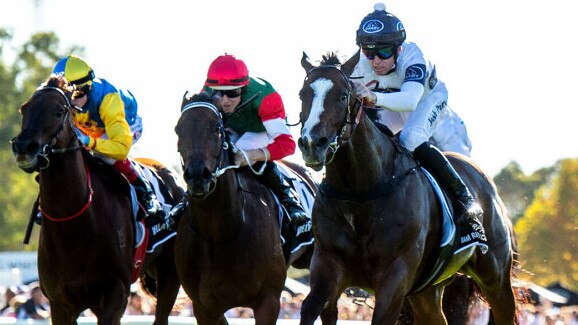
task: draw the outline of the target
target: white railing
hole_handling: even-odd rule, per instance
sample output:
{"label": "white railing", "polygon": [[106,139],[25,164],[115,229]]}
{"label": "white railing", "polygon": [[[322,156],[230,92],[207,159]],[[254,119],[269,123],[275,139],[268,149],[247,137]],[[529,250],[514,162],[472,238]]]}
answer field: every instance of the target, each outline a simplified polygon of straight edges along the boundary
{"label": "white railing", "polygon": [[[141,325],[148,325],[152,324],[154,320],[154,316],[127,316],[122,317],[122,324]],[[47,320],[17,320],[11,317],[0,317],[0,324],[44,325],[48,325],[51,323]],[[182,325],[197,324],[195,317],[169,316],[169,324],[176,325]],[[236,318],[232,319],[228,319],[229,325],[254,325],[254,319],[243,319]],[[97,323],[95,317],[80,317],[78,320],[78,324],[88,324],[92,325]],[[366,325],[371,322],[365,321],[354,321],[340,320],[337,324],[344,325]],[[295,325],[299,323],[299,319],[279,319],[276,324],[283,325]],[[319,320],[315,324],[322,324]]]}

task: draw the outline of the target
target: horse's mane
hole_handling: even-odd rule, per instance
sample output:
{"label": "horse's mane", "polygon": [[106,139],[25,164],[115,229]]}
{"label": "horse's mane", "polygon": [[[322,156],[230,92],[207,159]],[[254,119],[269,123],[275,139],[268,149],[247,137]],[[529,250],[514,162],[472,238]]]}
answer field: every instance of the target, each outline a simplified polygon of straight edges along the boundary
{"label": "horse's mane", "polygon": [[341,63],[336,53],[334,52],[329,52],[322,56],[321,66],[322,65],[330,65],[339,66],[342,64]]}

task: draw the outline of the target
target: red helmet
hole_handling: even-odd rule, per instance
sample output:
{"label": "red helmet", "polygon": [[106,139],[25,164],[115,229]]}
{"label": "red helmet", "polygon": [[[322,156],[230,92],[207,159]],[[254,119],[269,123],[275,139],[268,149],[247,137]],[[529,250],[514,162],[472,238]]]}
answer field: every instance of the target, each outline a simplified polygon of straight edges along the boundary
{"label": "red helmet", "polygon": [[249,76],[247,67],[243,61],[237,59],[232,55],[225,54],[216,58],[211,64],[208,70],[205,86],[218,90],[226,90],[239,88],[245,86],[249,83]]}

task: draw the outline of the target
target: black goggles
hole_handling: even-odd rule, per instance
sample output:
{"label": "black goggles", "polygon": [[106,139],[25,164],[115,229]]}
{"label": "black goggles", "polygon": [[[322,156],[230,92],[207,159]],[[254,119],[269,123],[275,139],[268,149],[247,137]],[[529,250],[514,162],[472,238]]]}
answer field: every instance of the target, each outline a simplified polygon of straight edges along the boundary
{"label": "black goggles", "polygon": [[394,47],[390,47],[374,49],[362,48],[362,53],[366,56],[368,60],[373,60],[376,56],[382,60],[386,60],[390,58],[394,55],[394,53],[397,48],[395,45]]}
{"label": "black goggles", "polygon": [[217,90],[216,92],[222,97],[226,95],[229,98],[236,98],[242,95],[242,88],[235,88],[237,89],[225,90]]}

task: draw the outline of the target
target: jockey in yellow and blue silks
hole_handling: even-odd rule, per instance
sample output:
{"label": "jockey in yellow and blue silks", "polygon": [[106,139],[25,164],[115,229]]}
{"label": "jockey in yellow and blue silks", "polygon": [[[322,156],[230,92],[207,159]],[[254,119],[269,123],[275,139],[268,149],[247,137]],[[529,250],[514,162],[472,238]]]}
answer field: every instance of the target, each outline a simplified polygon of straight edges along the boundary
{"label": "jockey in yellow and blue silks", "polygon": [[136,100],[129,91],[118,89],[105,79],[97,78],[89,65],[82,59],[72,54],[58,61],[52,73],[62,75],[76,87],[71,102],[77,109],[73,111],[72,116],[80,142],[96,156],[108,163],[125,176],[137,192],[137,196],[147,213],[147,218],[163,219],[163,211],[147,180],[140,176],[127,158],[132,145],[140,138],[142,131],[142,118],[137,114],[138,106]]}

